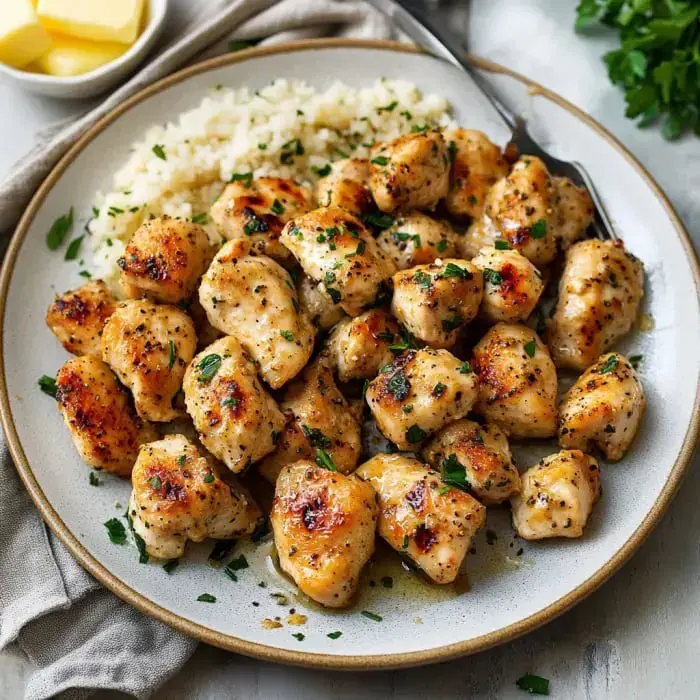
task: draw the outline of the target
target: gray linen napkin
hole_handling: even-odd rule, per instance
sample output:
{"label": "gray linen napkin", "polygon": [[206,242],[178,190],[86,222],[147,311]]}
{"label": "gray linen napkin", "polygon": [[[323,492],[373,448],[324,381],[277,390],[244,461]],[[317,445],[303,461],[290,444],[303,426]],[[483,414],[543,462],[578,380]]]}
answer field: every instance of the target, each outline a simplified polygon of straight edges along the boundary
{"label": "gray linen napkin", "polygon": [[[181,667],[195,649],[196,642],[147,617],[106,591],[74,561],[65,548],[47,529],[20,482],[4,442],[0,440],[0,650],[15,642],[36,666],[24,696],[30,700],[53,697],[86,698],[96,689],[115,689],[144,699]],[[227,39],[263,39],[267,43],[328,35],[387,38],[392,34],[385,20],[358,0],[170,0],[170,14],[163,41],[147,65],[85,115],[65,125],[45,131],[34,150],[19,162],[0,186],[0,208],[5,223],[13,226],[41,180],[70,144],[97,119],[134,92],[197,58],[226,50]],[[6,247],[8,230],[0,239],[1,248]]]}

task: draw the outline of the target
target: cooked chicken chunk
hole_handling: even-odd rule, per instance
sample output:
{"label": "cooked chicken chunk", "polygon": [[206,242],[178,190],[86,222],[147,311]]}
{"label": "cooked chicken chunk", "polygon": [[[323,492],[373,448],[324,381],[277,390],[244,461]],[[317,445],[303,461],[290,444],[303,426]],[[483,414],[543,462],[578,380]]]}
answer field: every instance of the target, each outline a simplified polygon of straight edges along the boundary
{"label": "cooked chicken chunk", "polygon": [[380,290],[380,285],[395,272],[395,266],[391,259],[379,248],[375,240],[359,219],[340,208],[323,208],[294,219],[285,226],[280,239],[292,252],[312,280],[323,283],[324,294],[351,316],[358,316],[364,308],[374,302]]}
{"label": "cooked chicken chunk", "polygon": [[131,300],[119,303],[105,325],[102,337],[102,358],[132,392],[137,412],[143,419],[159,422],[166,422],[183,415],[182,409],[174,407],[174,400],[181,388],[185,370],[195,353],[197,341],[193,323],[187,314],[175,306],[154,304],[146,300]]}
{"label": "cooked chicken chunk", "polygon": [[373,489],[354,475],[347,476],[321,468],[308,461],[301,461],[284,467],[277,481],[271,515],[274,539],[282,570],[292,577],[303,593],[326,607],[337,608],[348,606],[358,587],[360,572],[373,553],[378,510]]}
{"label": "cooked chicken chunk", "polygon": [[134,531],[143,538],[147,553],[151,556],[162,559],[174,559],[183,556],[187,541],[200,542],[207,538],[227,539],[252,533],[261,521],[262,513],[248,492],[237,485],[232,486],[222,480],[213,461],[200,455],[196,447],[182,435],[169,435],[163,439],[142,446],[132,473],[132,491],[128,511]]}
{"label": "cooked chicken chunk", "polygon": [[193,293],[213,254],[207,233],[201,226],[186,220],[164,216],[146,222],[135,232],[126,247],[124,256],[117,261],[121,271],[121,283],[127,297],[132,298],[147,297],[158,302],[175,304],[189,298]]}
{"label": "cooked chicken chunk", "polygon": [[492,220],[485,215],[471,223],[464,236],[459,237],[457,245],[459,256],[468,260],[472,260],[482,248],[491,248],[495,244],[501,246],[510,246],[506,241],[495,243],[501,237]]}
{"label": "cooked chicken chunk", "polygon": [[502,321],[509,322],[525,321],[533,311],[544,289],[544,284],[541,273],[527,258],[517,251],[492,248],[482,248],[472,260],[473,265],[482,271],[484,279],[484,294],[480,312],[484,319],[491,323]]}
{"label": "cooked chicken chunk", "polygon": [[567,251],[565,264],[559,286],[559,295],[555,312],[549,326],[548,341],[554,360],[558,367],[566,367],[583,371],[631,329],[636,317],[643,294],[644,275],[642,263],[634,256],[626,251],[620,241],[585,240],[575,244]]}
{"label": "cooked chicken chunk", "polygon": [[289,179],[273,177],[263,177],[252,180],[252,174],[244,174],[227,186],[211,208],[210,215],[222,236],[228,240],[243,239],[250,241],[255,252],[269,256],[281,263],[286,264],[293,260],[289,251],[279,240],[281,231],[287,221],[310,210],[312,206],[312,194],[308,189]]}
{"label": "cooked chicken chunk", "polygon": [[132,408],[128,392],[119,384],[107,365],[95,356],[87,355],[71,359],[62,366],[56,377],[58,407],[70,432],[79,455],[89,466],[128,478],[137,457],[139,445],[158,438],[154,428],[140,419]]}
{"label": "cooked chicken chunk", "polygon": [[183,384],[186,407],[203,444],[214,456],[221,460],[235,473],[240,472],[274,450],[276,434],[283,430],[284,418],[273,398],[264,390],[257,378],[255,364],[235,337],[228,336],[217,341],[195,357],[186,372]]}
{"label": "cooked chicken chunk", "polygon": [[440,258],[449,258],[458,257],[457,250],[457,243],[458,237],[450,224],[444,220],[437,220],[416,210],[407,214],[399,215],[391,226],[381,232],[377,239],[378,244],[394,261],[399,270],[406,269],[418,264],[429,264]]}
{"label": "cooked chicken chunk", "polygon": [[318,458],[322,462],[327,456],[338,471],[347,474],[355,469],[362,450],[360,425],[350,410],[347,402],[336,386],[327,356],[322,355],[305,370],[301,378],[289,385],[280,407],[284,413],[286,423],[276,442],[276,449],[260,463],[259,470],[266,479],[274,484],[283,466],[303,459]]}
{"label": "cooked chicken chunk", "polygon": [[459,128],[445,134],[452,160],[449,191],[445,200],[446,208],[452,216],[462,218],[470,217],[474,219],[480,218],[483,212],[487,193],[496,182],[508,174],[509,167],[499,147],[491,142],[485,134],[479,131]]}
{"label": "cooked chicken chunk", "polygon": [[540,159],[532,156],[523,156],[517,161],[509,175],[497,181],[489,191],[482,221],[467,232],[464,244],[467,250],[492,245],[499,239],[504,239],[512,249],[516,249],[537,266],[544,265],[552,261],[556,253],[554,201],[555,189],[546,167]]}
{"label": "cooked chicken chunk", "polygon": [[553,177],[555,218],[554,234],[560,250],[566,250],[575,242],[582,238],[592,221],[594,212],[594,205],[588,190],[584,187],[579,187],[566,177]]}
{"label": "cooked chicken chunk", "polygon": [[523,438],[551,437],[556,431],[557,412],[556,408],[557,386],[556,370],[547,349],[533,330],[521,324],[498,323],[489,330],[474,348],[472,365],[479,378],[479,399],[474,409],[489,421],[497,424],[507,435]]}
{"label": "cooked chicken chunk", "polygon": [[115,309],[116,302],[102,280],[93,280],[75,290],[57,296],[47,311],[46,323],[66,350],[74,355],[92,355],[101,358],[101,337],[105,322]]}
{"label": "cooked chicken chunk", "polygon": [[270,257],[252,254],[250,242],[238,239],[227,242],[217,254],[202,280],[198,295],[211,324],[228,335],[234,335],[257,363],[262,378],[273,388],[279,388],[301,371],[312,353],[315,334],[311,321],[300,312],[295,288],[288,272]]}
{"label": "cooked chicken chunk", "polygon": [[518,535],[524,539],[531,540],[555,537],[580,537],[591,513],[593,506],[601,495],[598,464],[595,459],[578,450],[563,450],[540,461],[538,465],[530,468],[522,476],[522,493],[511,498],[513,523]]}
{"label": "cooked chicken chunk", "polygon": [[328,342],[328,349],[332,361],[337,371],[340,381],[347,382],[355,379],[372,378],[376,376],[380,367],[392,362],[393,354],[390,347],[401,341],[400,329],[397,323],[385,310],[378,308],[366,312],[354,318],[346,318],[333,329]]}
{"label": "cooked chicken chunk", "polygon": [[520,478],[516,467],[514,466],[508,441],[504,433],[494,424],[483,425],[467,419],[463,419],[449,425],[434,436],[423,449],[423,456],[434,469],[440,471],[445,481],[465,488],[484,504],[489,505],[501,503],[520,490]]}
{"label": "cooked chicken chunk", "polygon": [[368,185],[370,173],[369,161],[365,159],[352,159],[348,158],[330,164],[330,173],[316,183],[315,192],[316,200],[321,207],[340,207],[357,216],[362,216],[373,209],[373,201]]}
{"label": "cooked chicken chunk", "polygon": [[315,282],[302,272],[298,274],[297,290],[300,309],[302,313],[312,320],[313,324],[321,330],[328,330],[342,320],[346,315],[342,308],[334,303],[321,289],[322,283]]}
{"label": "cooked chicken chunk", "polygon": [[454,581],[475,535],[485,522],[485,508],[469,494],[457,488],[446,488],[439,474],[417,460],[399,455],[379,454],[360,466],[355,474],[371,483],[379,497],[379,517],[378,532],[396,551],[409,558],[436,583],[445,584]]}
{"label": "cooked chicken chunk", "polygon": [[477,379],[467,363],[463,363],[446,350],[426,348],[418,351],[410,350],[397,357],[391,365],[386,366],[367,388],[366,399],[381,432],[401,450],[415,450],[427,436],[439,430],[448,423],[463,417],[469,412],[477,398]]}
{"label": "cooked chicken chunk", "polygon": [[371,152],[370,167],[371,173],[369,182],[370,190],[379,209],[386,212],[420,209],[434,210],[440,200],[447,195],[449,184],[449,160],[446,141],[440,131],[429,131],[424,133],[412,133],[401,136],[389,142],[375,145]]}
{"label": "cooked chicken chunk", "polygon": [[472,263],[458,259],[443,259],[429,265],[421,265],[396,273],[393,278],[394,290],[391,306],[392,312],[411,334],[434,347],[441,348],[452,348],[457,341],[460,330],[476,316],[483,297],[484,283],[481,271]]}
{"label": "cooked chicken chunk", "polygon": [[596,363],[585,371],[563,397],[560,405],[559,442],[562,448],[588,450],[596,445],[609,460],[618,460],[622,458],[636,435],[646,404],[642,387],[635,371],[626,358],[617,353],[611,353],[600,357]]}

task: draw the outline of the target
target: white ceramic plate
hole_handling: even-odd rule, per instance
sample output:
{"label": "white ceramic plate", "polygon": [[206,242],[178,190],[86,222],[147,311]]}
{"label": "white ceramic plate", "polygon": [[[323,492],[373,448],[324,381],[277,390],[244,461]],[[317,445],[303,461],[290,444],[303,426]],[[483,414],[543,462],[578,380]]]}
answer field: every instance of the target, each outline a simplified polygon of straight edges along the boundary
{"label": "white ceramic plate", "polygon": [[[102,522],[123,514],[130,484],[106,477],[97,489],[88,484],[88,468],[80,461],[52,401],[39,391],[35,382],[41,374],[54,374],[67,357],[43,324],[44,312],[54,293],[80,284],[77,268],[46,248],[45,235],[52,222],[72,204],[81,219],[87,219],[95,189],[109,190],[112,174],[125,157],[130,143],[152,123],[196,105],[210,87],[217,84],[261,86],[278,77],[301,78],[321,87],[337,78],[360,87],[382,76],[409,79],[425,90],[444,94],[452,103],[459,123],[483,130],[502,144],[508,135],[489,107],[457,69],[394,44],[326,41],[232,55],[189,69],[137,96],[97,126],[71,150],[41,188],[18,228],[2,272],[2,418],[20,474],[48,523],[86,568],[124,599],[189,634],[242,653],[303,665],[351,668],[373,668],[428,663],[479,650],[526,632],[567,609],[598,586],[635,550],[657,522],[678,485],[697,438],[700,317],[698,306],[698,268],[689,240],[673,210],[651,178],[603,129],[560,99],[504,72],[492,76],[508,102],[530,116],[538,138],[558,156],[583,161],[596,183],[626,245],[645,262],[648,283],[644,309],[655,320],[652,332],[634,334],[620,350],[644,356],[641,372],[649,406],[639,436],[627,457],[619,465],[601,465],[604,494],[582,539],[523,544],[512,538],[507,509],[489,511],[489,527],[499,538],[489,546],[483,535],[476,541],[476,554],[468,558],[470,591],[439,591],[418,581],[395,563],[370,566],[358,605],[345,612],[323,611],[294,598],[294,588],[268,566],[268,544],[242,546],[252,565],[233,582],[205,562],[212,543],[190,547],[186,559],[170,577],[157,565],[139,565],[135,547],[111,545]],[[309,616],[306,626],[265,630],[261,618],[287,617],[289,606]],[[270,593],[287,592],[290,605],[280,607]],[[202,592],[217,596],[215,605],[196,601]],[[363,609],[383,616],[379,623],[360,614]],[[384,588],[380,579],[391,574],[394,588]],[[336,630],[344,634],[334,641],[326,635]],[[291,636],[299,631],[306,636],[302,642]]]}

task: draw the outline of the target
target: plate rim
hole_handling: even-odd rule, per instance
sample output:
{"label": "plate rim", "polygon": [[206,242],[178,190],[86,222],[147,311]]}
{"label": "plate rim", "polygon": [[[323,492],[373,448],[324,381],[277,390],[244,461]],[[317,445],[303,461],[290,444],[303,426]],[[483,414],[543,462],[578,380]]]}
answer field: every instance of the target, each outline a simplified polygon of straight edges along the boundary
{"label": "plate rim", "polygon": [[[657,525],[676,493],[692,458],[700,433],[700,376],[697,381],[695,406],[681,447],[668,478],[653,505],[637,528],[619,549],[591,576],[565,595],[528,617],[494,631],[472,639],[423,650],[397,653],[364,655],[340,655],[290,650],[249,641],[220,632],[180,616],[153,602],[113,574],[89,552],[69,529],[47,498],[32,471],[17,433],[10,405],[5,370],[4,352],[0,351],[0,419],[14,464],[25,487],[44,520],[80,565],[117,596],[142,612],[163,622],[185,635],[224,649],[263,660],[310,668],[346,670],[376,670],[402,668],[442,662],[488,649],[528,633],[559,616],[587,597],[621,567],[641,545]],[[304,40],[271,46],[255,47],[209,59],[180,70],[138,91],[92,125],[56,163],[35,193],[23,214],[9,243],[0,273],[0,345],[4,348],[7,292],[11,281],[15,262],[34,217],[47,195],[80,152],[104,129],[137,104],[168,88],[193,76],[257,57],[308,50],[342,48],[364,48],[410,53],[422,53],[418,47],[393,41],[333,38]],[[556,93],[514,71],[486,59],[470,56],[470,60],[479,68],[516,79],[537,94],[557,104],[585,123],[616,148],[645,180],[665,209],[680,239],[691,267],[697,296],[700,297],[700,263],[688,232],[667,196],[648,171],[617,138],[589,115]]]}

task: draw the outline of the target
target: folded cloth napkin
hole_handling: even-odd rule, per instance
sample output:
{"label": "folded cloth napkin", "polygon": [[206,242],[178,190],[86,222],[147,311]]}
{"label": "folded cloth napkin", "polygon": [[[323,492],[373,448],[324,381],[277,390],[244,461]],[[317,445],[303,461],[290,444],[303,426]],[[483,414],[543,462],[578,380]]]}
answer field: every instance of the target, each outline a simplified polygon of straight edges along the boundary
{"label": "folded cloth napkin", "polygon": [[[74,561],[65,548],[47,529],[20,482],[4,442],[0,440],[0,650],[15,642],[37,668],[30,677],[25,697],[32,700],[53,697],[86,698],[96,689],[114,689],[145,699],[184,664],[197,643],[135,610],[107,591]],[[37,186],[68,146],[97,119],[137,90],[204,55],[226,50],[228,39],[263,39],[262,44],[328,35],[389,38],[392,30],[383,18],[357,0],[171,0],[168,23],[163,42],[148,64],[92,110],[67,125],[46,131],[33,151],[18,163],[0,186],[0,206],[5,224],[13,225]]]}

